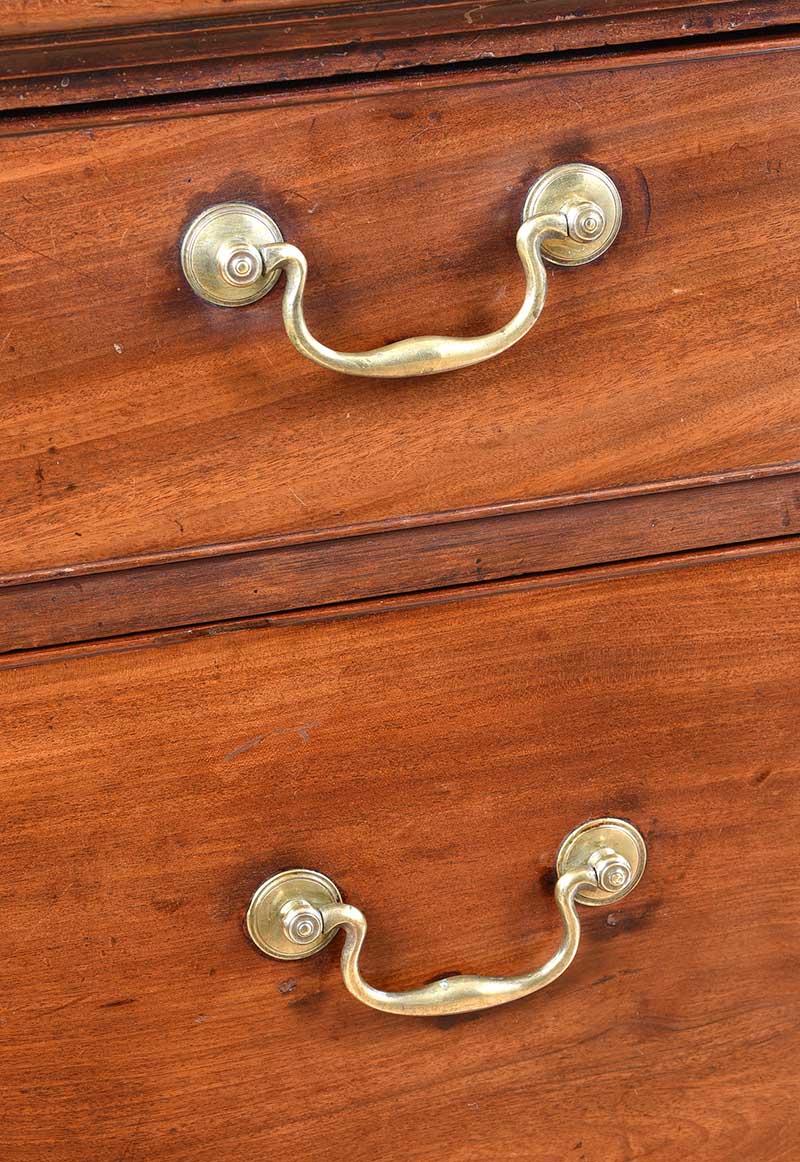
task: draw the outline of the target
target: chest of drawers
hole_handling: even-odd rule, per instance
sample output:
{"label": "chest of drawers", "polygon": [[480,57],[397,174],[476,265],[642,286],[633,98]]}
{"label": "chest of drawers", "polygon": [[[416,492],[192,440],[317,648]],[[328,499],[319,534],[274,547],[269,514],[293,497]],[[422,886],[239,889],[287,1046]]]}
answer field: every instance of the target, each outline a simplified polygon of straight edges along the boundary
{"label": "chest of drawers", "polygon": [[795,855],[800,767],[800,441],[798,287],[800,14],[789,4],[690,3],[377,5],[0,3],[0,602],[3,1138],[10,1162],[108,1160],[351,1162],[615,1162],[794,1158],[800,1148]]}

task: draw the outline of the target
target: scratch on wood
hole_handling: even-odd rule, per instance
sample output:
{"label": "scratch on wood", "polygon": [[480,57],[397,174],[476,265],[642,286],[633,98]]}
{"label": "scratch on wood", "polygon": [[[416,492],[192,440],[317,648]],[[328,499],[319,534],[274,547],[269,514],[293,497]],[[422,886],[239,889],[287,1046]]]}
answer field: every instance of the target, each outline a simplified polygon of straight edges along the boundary
{"label": "scratch on wood", "polygon": [[298,502],[305,508],[309,508],[309,506],[296,492],[290,485],[289,487],[289,491]]}
{"label": "scratch on wood", "polygon": [[267,735],[260,735],[249,740],[231,752],[224,756],[224,761],[229,762],[241,754],[258,745],[264,741]]}
{"label": "scratch on wood", "polygon": [[277,729],[271,733],[278,735],[285,734],[297,733],[303,743],[307,743],[312,729],[319,726],[319,722],[307,722],[295,727]]}
{"label": "scratch on wood", "polygon": [[303,743],[307,743],[312,730],[320,725],[318,721],[302,723],[296,726],[275,729],[266,734],[252,738],[224,756],[224,761],[228,762],[263,742],[267,737],[272,736],[291,734],[297,734]]}
{"label": "scratch on wood", "polygon": [[38,1011],[36,1015],[40,1017],[47,1017],[59,1013],[72,1006],[79,1003],[88,997],[81,995],[73,998],[53,1008]]}
{"label": "scratch on wood", "polygon": [[52,255],[45,254],[43,251],[36,249],[25,242],[17,239],[13,237],[5,231],[0,230],[0,237],[4,238],[8,241],[15,247],[20,247],[32,254],[44,259],[48,264],[52,263]]}

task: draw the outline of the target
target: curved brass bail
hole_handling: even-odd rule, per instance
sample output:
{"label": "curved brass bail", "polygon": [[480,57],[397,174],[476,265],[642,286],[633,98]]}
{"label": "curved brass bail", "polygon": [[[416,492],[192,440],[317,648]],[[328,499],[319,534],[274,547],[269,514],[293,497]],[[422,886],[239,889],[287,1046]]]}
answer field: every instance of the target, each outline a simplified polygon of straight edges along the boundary
{"label": "curved brass bail", "polygon": [[303,309],[308,266],[301,249],[284,241],[277,224],[264,211],[238,202],[209,207],[191,223],[182,243],[181,258],[184,274],[196,293],[214,305],[243,306],[264,297],[282,274],[286,275],[282,303],[283,326],[297,352],[327,369],[350,375],[385,378],[431,375],[467,367],[495,357],[520,340],[535,324],[544,306],[547,280],[543,257],[558,265],[577,266],[594,260],[612,244],[621,223],[621,200],[612,180],[600,170],[580,162],[556,167],[543,175],[529,191],[515,243],[526,279],[523,301],[510,321],[495,331],[471,338],[430,335],[410,338],[362,352],[341,352],[322,343],[310,332]]}
{"label": "curved brass bail", "polygon": [[520,340],[536,322],[543,308],[546,294],[546,272],[540,253],[545,238],[568,238],[567,218],[562,214],[543,214],[524,221],[517,234],[516,245],[526,278],[525,294],[520,308],[507,324],[494,332],[472,338],[464,338],[430,335],[401,340],[382,347],[361,352],[339,352],[321,343],[311,334],[305,319],[303,304],[308,264],[300,249],[286,243],[276,243],[262,249],[265,276],[281,270],[286,277],[282,308],[284,326],[288,337],[298,352],[319,365],[345,374],[369,377],[392,378],[430,375],[458,369],[485,361],[499,354]]}
{"label": "curved brass bail", "polygon": [[341,955],[342,980],[350,993],[367,1006],[385,1012],[409,1016],[438,1016],[462,1013],[498,1006],[541,990],[564,973],[578,952],[581,931],[576,903],[586,906],[609,905],[622,899],[636,886],[644,870],[647,855],[644,840],[632,823],[616,818],[591,820],[572,831],[561,844],[556,863],[558,874],[554,894],[562,925],[561,939],[555,954],[533,971],[510,977],[464,975],[449,977],[404,991],[383,991],[367,983],[361,974],[359,960],[367,930],[367,919],[359,909],[343,902],[337,886],[321,873],[304,869],[282,872],[263,883],[252,898],[246,921],[249,935],[260,951],[279,959],[304,959],[321,950],[341,928],[346,933]]}

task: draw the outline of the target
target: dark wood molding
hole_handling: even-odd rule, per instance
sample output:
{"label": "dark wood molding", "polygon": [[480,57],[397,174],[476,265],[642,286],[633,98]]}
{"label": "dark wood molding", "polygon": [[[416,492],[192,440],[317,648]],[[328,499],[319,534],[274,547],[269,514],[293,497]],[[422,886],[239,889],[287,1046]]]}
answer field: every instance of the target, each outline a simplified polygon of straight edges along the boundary
{"label": "dark wood molding", "polygon": [[561,0],[544,0],[533,6],[525,0],[495,0],[477,6],[469,0],[445,4],[365,3],[303,6],[232,15],[21,35],[0,39],[0,110],[20,110],[266,84],[453,64],[473,60],[507,58],[751,32],[790,25],[797,21],[796,6],[783,0],[755,5],[739,0],[686,0],[682,3],[589,0],[578,8]]}
{"label": "dark wood molding", "polygon": [[623,580],[641,575],[725,564],[770,555],[800,552],[800,535],[567,570],[507,580],[470,584],[424,592],[396,595],[211,623],[130,634],[115,637],[0,653],[0,671],[21,669],[74,659],[163,648],[202,638],[260,629],[349,619],[491,597]]}
{"label": "dark wood molding", "polygon": [[800,461],[791,461],[685,477],[560,494],[497,502],[485,505],[434,512],[420,512],[379,520],[270,534],[253,538],[177,547],[125,556],[26,570],[21,572],[0,574],[0,589],[37,582],[76,578],[88,575],[217,558],[272,549],[411,530],[429,526],[446,525],[576,506],[651,497],[661,494],[758,481],[776,477],[794,477],[800,474]]}
{"label": "dark wood molding", "polygon": [[332,536],[321,534],[302,540],[221,552],[221,545],[156,563],[111,568],[107,562],[97,570],[0,588],[0,650],[11,651],[241,618],[399,594],[436,590],[704,548],[800,534],[800,468],[744,478],[661,486],[661,491],[632,490],[626,494],[558,498],[528,506],[503,506],[466,513],[438,514]]}
{"label": "dark wood molding", "polygon": [[23,98],[6,104],[3,99],[3,81],[0,73],[0,139],[54,133],[73,128],[83,131],[114,125],[134,125],[218,115],[236,115],[250,110],[287,107],[310,102],[338,101],[343,98],[388,95],[397,92],[399,81],[406,92],[424,79],[426,90],[449,89],[454,85],[551,78],[680,63],[694,63],[800,50],[800,20],[795,24],[764,25],[762,20],[757,29],[721,36],[699,35],[686,42],[678,39],[637,40],[636,44],[590,48],[580,51],[511,55],[487,54],[461,62],[459,68],[433,64],[420,68],[349,70],[344,74],[287,76],[275,84],[227,86],[216,77],[213,88],[187,92],[183,100],[177,102],[169,92],[155,92],[124,99],[110,95],[96,100],[56,105],[27,105]]}

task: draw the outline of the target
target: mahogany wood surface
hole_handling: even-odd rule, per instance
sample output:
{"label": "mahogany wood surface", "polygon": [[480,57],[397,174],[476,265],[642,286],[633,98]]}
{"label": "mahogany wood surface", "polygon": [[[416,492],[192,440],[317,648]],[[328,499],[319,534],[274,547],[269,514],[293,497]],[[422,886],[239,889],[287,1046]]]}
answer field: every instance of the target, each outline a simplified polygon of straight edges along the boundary
{"label": "mahogany wood surface", "polygon": [[[69,29],[107,28],[122,24],[133,28],[161,22],[195,23],[205,18],[218,17],[229,23],[241,16],[288,14],[292,20],[310,21],[326,13],[336,14],[357,9],[368,12],[374,5],[367,3],[356,4],[351,0],[0,0],[0,28],[4,33],[51,32]],[[674,0],[585,0],[579,7],[571,0],[535,0],[527,5],[529,20],[571,22],[599,15],[610,16],[629,12],[650,13],[673,10],[679,6]],[[389,14],[404,7],[420,19],[438,20],[440,30],[457,19],[464,21],[465,0],[414,0],[403,4],[395,2],[384,5]],[[518,10],[510,0],[485,0],[465,23],[473,25],[499,24],[520,18]],[[683,0],[683,7],[728,7],[730,0]],[[778,0],[766,8],[789,7],[785,0]]]}
{"label": "mahogany wood surface", "polygon": [[411,610],[437,604],[450,604],[518,593],[533,593],[546,589],[576,586],[603,581],[617,581],[647,573],[684,570],[702,564],[719,564],[726,561],[739,561],[769,554],[795,553],[800,545],[796,536],[686,552],[549,572],[495,581],[486,581],[411,593],[403,593],[305,608],[154,631],[147,631],[61,644],[57,646],[14,650],[0,653],[0,671],[48,665],[55,659],[62,662],[72,659],[159,649],[203,637],[248,632],[255,629],[301,625],[379,615],[386,611]]}
{"label": "mahogany wood surface", "polygon": [[800,534],[800,472],[788,472],[780,475],[703,484],[630,495],[605,495],[506,511],[479,510],[469,513],[433,514],[409,525],[367,527],[334,539],[318,539],[130,567],[110,562],[102,572],[70,574],[48,581],[0,587],[0,652],[229,619],[398,593],[426,590],[691,549]]}
{"label": "mahogany wood surface", "polygon": [[[789,1162],[800,1142],[797,961],[798,897],[792,886],[800,771],[797,724],[800,707],[800,558],[797,551],[545,590],[237,633],[82,659],[57,650],[43,664],[4,672],[2,901],[3,1141],[8,1162],[139,1160],[337,1162],[495,1162],[499,1159],[684,1162]],[[457,970],[510,974],[543,960],[554,946],[553,857],[571,827],[606,812],[631,818],[646,834],[650,863],[637,891],[613,910],[585,911],[581,951],[566,976],[535,998],[466,1019],[433,1022],[385,1016],[357,1005],[340,984],[336,946],[307,963],[283,964],[259,957],[241,933],[242,912],[259,881],[279,868],[306,864],[329,873],[370,918],[364,972],[383,987],[404,987]]]}
{"label": "mahogany wood surface", "polygon": [[[800,8],[786,0],[413,0],[0,0],[0,1041],[0,1154],[4,1162],[647,1162],[794,1162],[800,1152],[800,1016],[796,863],[800,770],[800,301],[798,291]],[[248,310],[220,311],[192,297],[176,261],[181,234],[196,213],[218,200],[252,200],[309,256],[308,319],[323,340],[351,350],[422,332],[478,333],[506,322],[522,294],[513,238],[527,187],[548,166],[572,159],[600,164],[620,186],[626,215],[619,241],[598,265],[551,273],[546,311],[528,339],[497,361],[448,376],[391,383],[343,378],[302,361],[281,329],[278,291]],[[648,840],[649,868],[634,894],[614,909],[586,910],[578,960],[547,992],[506,1008],[449,1020],[408,1020],[363,1009],[343,990],[336,944],[308,963],[268,962],[247,943],[241,920],[253,889],[274,870],[304,864],[330,874],[369,917],[364,973],[381,987],[404,987],[458,972],[509,974],[541,964],[555,947],[554,857],[563,835],[587,818],[610,813],[634,820]]]}
{"label": "mahogany wood surface", "polygon": [[565,0],[491,0],[476,5],[470,0],[447,3],[340,3],[305,6],[293,4],[142,5],[61,3],[43,6],[20,0],[10,5],[0,0],[0,108],[17,109],[290,81],[302,78],[435,66],[485,58],[494,59],[672,39],[690,40],[797,24],[800,13],[792,0],[693,0],[637,3],[630,0],[591,0],[578,6]]}
{"label": "mahogany wood surface", "polygon": [[[590,62],[479,69],[468,75],[401,79],[156,109],[2,122],[0,184],[4,216],[0,238],[0,362],[3,377],[0,471],[2,571],[7,574],[157,551],[348,526],[357,523],[792,461],[798,448],[796,234],[800,190],[796,168],[798,51],[760,43],[750,51],[683,58],[679,52]],[[553,163],[579,158],[604,166],[621,186],[626,218],[618,243],[600,262],[580,270],[553,270],[546,309],[530,337],[496,361],[447,376],[393,382],[350,379],[316,368],[294,352],[283,333],[277,294],[246,310],[213,309],[193,297],[178,268],[178,241],[193,214],[215,201],[239,196],[265,206],[309,256],[308,313],[312,327],[329,342],[351,350],[430,330],[464,334],[496,327],[512,315],[522,289],[513,241],[525,192],[534,178]]]}

